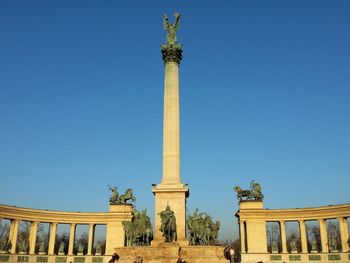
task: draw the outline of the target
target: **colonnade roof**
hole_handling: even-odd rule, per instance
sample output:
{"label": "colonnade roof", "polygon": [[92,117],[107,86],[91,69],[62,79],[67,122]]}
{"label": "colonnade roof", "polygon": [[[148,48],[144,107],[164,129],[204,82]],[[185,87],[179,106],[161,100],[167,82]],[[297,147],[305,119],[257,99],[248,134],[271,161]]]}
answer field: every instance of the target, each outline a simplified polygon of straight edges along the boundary
{"label": "colonnade roof", "polygon": [[334,205],[323,206],[315,207],[299,208],[277,209],[267,209],[260,206],[256,203],[263,203],[258,201],[241,201],[239,204],[239,211],[235,214],[240,220],[259,219],[267,221],[292,221],[305,220],[332,219],[350,217],[350,203]]}
{"label": "colonnade roof", "polygon": [[52,223],[65,223],[72,224],[70,223],[83,224],[106,224],[109,222],[124,220],[129,220],[130,215],[129,215],[132,209],[132,204],[126,204],[118,205],[119,207],[118,211],[114,212],[74,212],[60,211],[37,209],[19,207],[0,204],[0,218],[9,219],[21,220],[26,221],[34,221]]}

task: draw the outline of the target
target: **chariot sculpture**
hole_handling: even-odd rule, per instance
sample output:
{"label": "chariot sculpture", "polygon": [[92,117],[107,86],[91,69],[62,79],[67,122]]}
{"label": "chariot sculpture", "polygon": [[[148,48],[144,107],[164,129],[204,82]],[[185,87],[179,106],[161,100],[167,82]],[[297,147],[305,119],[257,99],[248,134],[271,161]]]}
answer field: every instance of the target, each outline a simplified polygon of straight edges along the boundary
{"label": "chariot sculpture", "polygon": [[112,187],[108,185],[109,189],[110,190],[112,194],[109,200],[110,204],[120,204],[127,203],[129,200],[134,203],[136,200],[136,199],[133,195],[133,190],[131,189],[127,189],[123,195],[119,195],[118,190],[117,192],[117,187],[115,186]]}
{"label": "chariot sculpture", "polygon": [[262,189],[259,183],[258,183],[253,180],[250,184],[250,190],[242,190],[241,187],[237,186],[234,187],[234,190],[237,194],[237,198],[239,201],[246,200],[263,200],[264,196],[262,193]]}

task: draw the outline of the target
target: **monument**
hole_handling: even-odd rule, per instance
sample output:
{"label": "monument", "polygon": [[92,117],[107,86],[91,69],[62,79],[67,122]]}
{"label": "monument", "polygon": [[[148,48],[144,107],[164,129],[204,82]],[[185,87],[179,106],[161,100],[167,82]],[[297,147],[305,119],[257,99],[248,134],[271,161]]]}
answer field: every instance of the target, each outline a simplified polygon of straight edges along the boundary
{"label": "monument", "polygon": [[160,214],[169,205],[174,213],[176,221],[176,241],[181,245],[189,245],[186,236],[186,199],[189,195],[189,190],[186,184],[182,183],[180,175],[180,120],[179,97],[179,65],[182,58],[182,45],[177,42],[176,32],[179,28],[180,13],[175,13],[175,23],[169,23],[168,17],[164,14],[164,28],[167,32],[166,43],[161,46],[162,57],[164,62],[165,73],[164,84],[164,105],[163,128],[163,171],[161,183],[153,186],[152,191],[155,196],[155,210],[154,239],[151,246],[156,246],[164,242],[164,238],[161,229],[162,225],[161,221]]}

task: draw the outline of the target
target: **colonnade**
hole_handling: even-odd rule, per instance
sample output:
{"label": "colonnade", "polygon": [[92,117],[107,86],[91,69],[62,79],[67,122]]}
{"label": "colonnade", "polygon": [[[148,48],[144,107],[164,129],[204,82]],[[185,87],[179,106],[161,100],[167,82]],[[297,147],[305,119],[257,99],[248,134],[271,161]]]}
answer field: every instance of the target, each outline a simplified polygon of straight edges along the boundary
{"label": "colonnade", "polygon": [[[305,223],[307,221],[315,221],[313,220],[304,220],[292,221],[280,220],[278,221],[273,221],[279,223],[280,234],[281,242],[281,253],[288,253],[287,247],[286,226],[286,222],[298,222],[299,226],[301,247],[301,253],[308,253],[307,239],[307,235]],[[348,242],[349,238],[349,231],[348,226],[347,217],[341,217],[337,218],[339,225],[341,244],[341,252],[349,252],[349,246]],[[319,222],[321,242],[321,246],[317,252],[327,253],[331,251],[330,250],[328,244],[328,239],[326,221],[333,218],[327,218],[323,219],[314,219]],[[247,220],[240,220],[239,223],[240,224],[241,250],[244,252],[249,253],[246,237],[246,228]],[[267,223],[272,221],[264,221]]]}
{"label": "colonnade", "polygon": [[305,224],[310,221],[318,221],[320,233],[321,243],[317,251],[311,252],[324,253],[335,252],[330,250],[327,229],[327,220],[337,219],[339,226],[339,230],[341,242],[341,247],[338,248],[338,252],[343,253],[349,252],[349,230],[347,218],[350,218],[350,204],[327,206],[311,208],[281,209],[263,209],[263,201],[241,201],[239,204],[239,210],[236,214],[239,224],[241,247],[241,251],[246,254],[255,253],[268,254],[267,245],[266,222],[278,222],[281,242],[280,254],[288,254],[286,227],[286,223],[291,222],[298,222],[301,247],[301,251],[296,252],[305,254],[309,253],[308,248],[307,230]]}
{"label": "colonnade", "polygon": [[[17,243],[20,220],[18,219],[8,219],[11,221],[9,233],[9,241],[12,245],[10,251],[11,254],[15,254],[17,249]],[[35,250],[37,237],[37,231],[39,223],[45,223],[47,222],[32,221],[30,223],[29,246],[29,251],[25,251],[30,254],[35,254]],[[54,252],[55,247],[57,226],[60,223],[51,222],[49,228],[49,239],[47,253],[49,255],[58,254]],[[75,235],[77,223],[70,223],[69,239],[68,246],[68,255],[73,255]],[[89,227],[88,241],[87,254],[85,255],[92,255],[94,236],[95,228],[96,224],[90,222]]]}
{"label": "colonnade", "polygon": [[37,231],[40,223],[49,223],[49,240],[46,254],[50,255],[54,255],[58,253],[55,249],[57,226],[61,224],[69,224],[69,239],[67,255],[73,255],[76,229],[78,225],[89,225],[88,236],[87,255],[92,255],[93,251],[93,247],[95,230],[96,225],[106,225],[106,243],[105,254],[109,255],[113,254],[116,247],[123,247],[125,242],[125,233],[122,222],[127,221],[131,221],[133,208],[131,204],[110,205],[109,212],[72,212],[56,211],[22,208],[12,206],[0,205],[0,219],[5,219],[10,220],[9,237],[11,243],[10,254],[16,254],[17,250],[17,240],[19,235],[20,221],[30,222],[30,228],[28,241],[29,245],[29,250],[24,252],[32,255],[36,253],[35,249],[37,241]]}

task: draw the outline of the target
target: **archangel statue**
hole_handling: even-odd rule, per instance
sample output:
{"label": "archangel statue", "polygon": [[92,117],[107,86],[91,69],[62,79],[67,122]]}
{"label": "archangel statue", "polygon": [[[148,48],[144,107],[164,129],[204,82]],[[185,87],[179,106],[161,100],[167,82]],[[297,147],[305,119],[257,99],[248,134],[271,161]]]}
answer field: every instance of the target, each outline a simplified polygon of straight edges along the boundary
{"label": "archangel statue", "polygon": [[176,12],[174,14],[175,19],[175,23],[169,23],[169,20],[166,14],[163,15],[163,19],[164,29],[167,31],[166,44],[171,45],[173,45],[177,43],[176,32],[179,28],[179,21],[181,16],[182,15]]}
{"label": "archangel statue", "polygon": [[171,209],[169,205],[167,205],[165,210],[160,212],[158,215],[161,217],[161,226],[159,230],[163,233],[164,241],[167,242],[173,242],[177,240],[176,224],[176,220],[174,212]]}

